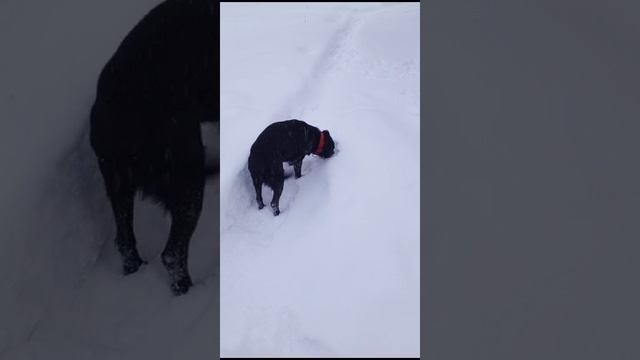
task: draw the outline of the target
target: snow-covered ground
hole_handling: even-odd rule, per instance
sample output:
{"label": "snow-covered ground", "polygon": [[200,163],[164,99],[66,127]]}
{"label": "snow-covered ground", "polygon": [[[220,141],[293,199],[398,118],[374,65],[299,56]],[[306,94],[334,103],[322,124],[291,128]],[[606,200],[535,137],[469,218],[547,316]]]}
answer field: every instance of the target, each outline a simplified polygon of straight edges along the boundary
{"label": "snow-covered ground", "polygon": [[88,144],[88,116],[99,72],[125,35],[158,0],[127,1],[67,0],[55,2],[8,0],[0,3],[0,157],[2,172],[0,180],[0,359],[128,359],[215,358],[217,351],[218,312],[217,259],[218,214],[217,179],[208,184],[201,221],[192,241],[190,265],[196,285],[187,296],[176,298],[170,293],[168,276],[157,258],[167,239],[169,221],[155,205],[138,201],[135,224],[141,255],[151,263],[138,273],[126,278],[120,275],[121,267],[113,242],[115,227],[93,154]]}
{"label": "snow-covered ground", "polygon": [[[222,3],[221,8],[221,246],[221,356],[419,356],[419,52],[419,3],[298,3],[260,4]],[[297,118],[331,132],[340,152],[328,161],[311,156],[304,159],[302,179],[287,178],[280,205],[282,213],[275,218],[268,207],[258,212],[246,164],[250,146],[260,132],[271,122]],[[264,188],[265,201],[271,201],[272,190]]]}

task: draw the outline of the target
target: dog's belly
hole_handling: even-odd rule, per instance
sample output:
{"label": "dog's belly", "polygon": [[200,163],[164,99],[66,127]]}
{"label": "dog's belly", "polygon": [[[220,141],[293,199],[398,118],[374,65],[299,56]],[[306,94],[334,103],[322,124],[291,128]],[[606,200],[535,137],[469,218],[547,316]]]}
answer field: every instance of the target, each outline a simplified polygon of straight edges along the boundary
{"label": "dog's belly", "polygon": [[299,151],[297,152],[293,152],[282,155],[280,158],[282,163],[291,163],[301,159],[302,158],[304,158],[307,154],[306,155],[303,151]]}

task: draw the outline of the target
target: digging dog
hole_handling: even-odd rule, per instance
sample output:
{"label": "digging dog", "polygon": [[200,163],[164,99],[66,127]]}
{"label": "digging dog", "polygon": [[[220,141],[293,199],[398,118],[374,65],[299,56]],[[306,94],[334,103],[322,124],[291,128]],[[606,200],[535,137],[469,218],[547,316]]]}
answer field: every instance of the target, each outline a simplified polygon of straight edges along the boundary
{"label": "digging dog", "polygon": [[297,119],[290,120],[273,123],[263,130],[251,147],[248,162],[248,166],[256,194],[256,200],[260,210],[264,207],[262,195],[262,185],[265,184],[271,188],[274,193],[270,204],[275,216],[280,215],[279,201],[283,188],[285,178],[283,165],[285,161],[294,167],[295,178],[301,177],[302,162],[305,156],[312,154],[325,158],[329,158],[334,155],[335,144],[328,130],[321,131],[317,128]]}
{"label": "digging dog", "polygon": [[101,72],[98,80],[96,98],[90,113],[91,128],[90,141],[97,158],[116,224],[115,243],[123,261],[124,275],[135,273],[145,261],[138,254],[133,226],[134,198],[138,191],[158,202],[171,216],[171,228],[161,259],[171,278],[171,287],[175,295],[185,294],[193,284],[188,269],[188,257],[189,243],[201,213],[206,175],[216,174],[218,169],[206,168],[201,124],[207,122],[219,123],[218,113],[219,59],[218,53],[219,31],[215,25],[219,16],[218,3],[211,0],[168,0],[155,7],[129,32]]}

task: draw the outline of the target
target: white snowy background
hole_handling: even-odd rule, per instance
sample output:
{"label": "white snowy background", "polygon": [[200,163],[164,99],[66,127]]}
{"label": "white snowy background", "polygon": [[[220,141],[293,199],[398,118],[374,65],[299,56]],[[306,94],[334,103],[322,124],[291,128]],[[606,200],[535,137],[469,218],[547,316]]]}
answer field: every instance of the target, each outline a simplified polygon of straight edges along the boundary
{"label": "white snowy background", "polygon": [[[221,8],[221,249],[221,356],[419,356],[419,111],[419,3],[316,3],[244,4],[222,3]],[[301,179],[287,178],[280,204],[282,213],[274,218],[268,206],[258,211],[246,163],[251,143],[268,124],[294,117],[331,132],[340,152],[328,161],[312,156],[304,159]],[[265,203],[271,200],[272,191],[264,186]],[[293,169],[287,165],[284,172],[291,173]]]}
{"label": "white snowy background", "polygon": [[5,0],[0,3],[0,295],[0,359],[147,359],[215,358],[217,354],[218,311],[217,260],[218,217],[217,179],[207,184],[203,214],[191,244],[190,268],[196,285],[187,296],[175,297],[170,293],[168,277],[158,258],[167,238],[169,221],[155,205],[138,201],[134,223],[141,255],[151,263],[133,276],[121,276],[121,264],[113,243],[115,228],[95,159],[88,143],[88,116],[99,72],[125,35],[159,0],[79,0],[45,1]]}

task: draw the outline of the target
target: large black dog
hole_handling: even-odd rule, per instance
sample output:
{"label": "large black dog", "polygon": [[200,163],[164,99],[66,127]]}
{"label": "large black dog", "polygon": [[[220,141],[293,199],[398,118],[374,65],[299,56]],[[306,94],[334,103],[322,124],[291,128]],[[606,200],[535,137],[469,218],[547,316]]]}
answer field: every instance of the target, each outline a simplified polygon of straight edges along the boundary
{"label": "large black dog", "polygon": [[314,154],[326,158],[333,156],[335,144],[328,130],[321,131],[317,128],[299,120],[293,119],[271,124],[260,134],[251,147],[248,166],[256,192],[256,199],[260,210],[264,207],[262,196],[262,183],[272,188],[274,192],[271,204],[274,215],[280,215],[279,200],[282,193],[284,182],[284,175],[283,162],[287,162],[294,167],[295,178],[301,177],[302,161],[306,155]]}
{"label": "large black dog", "polygon": [[217,25],[219,14],[218,2],[211,0],[167,0],[151,10],[127,35],[100,74],[95,102],[91,110],[91,145],[96,155],[114,213],[117,230],[115,242],[123,260],[124,274],[135,273],[144,262],[138,253],[133,229],[134,197],[138,190],[156,200],[170,213],[172,221],[169,237],[161,258],[171,277],[174,294],[185,294],[192,285],[187,263],[189,243],[201,213],[206,173],[203,142],[201,138],[201,122],[219,122],[219,30]]}

